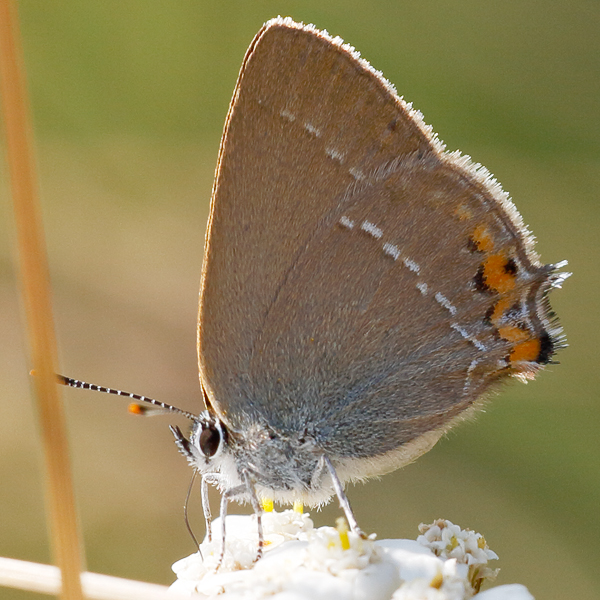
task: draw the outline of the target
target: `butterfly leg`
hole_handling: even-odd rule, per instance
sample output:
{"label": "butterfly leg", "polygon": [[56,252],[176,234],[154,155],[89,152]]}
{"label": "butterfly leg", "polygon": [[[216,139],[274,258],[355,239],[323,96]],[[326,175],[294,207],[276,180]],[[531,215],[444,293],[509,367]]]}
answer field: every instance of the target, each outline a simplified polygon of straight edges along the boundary
{"label": "butterfly leg", "polygon": [[243,494],[246,490],[246,485],[240,485],[225,491],[221,496],[220,507],[221,529],[221,550],[216,569],[217,572],[222,565],[225,553],[226,533],[226,521],[228,502],[237,495]]}
{"label": "butterfly leg", "polygon": [[244,484],[235,487],[225,491],[222,495],[220,506],[221,528],[222,547],[216,570],[218,571],[222,564],[224,559],[226,536],[226,521],[228,502],[238,496],[248,495],[253,509],[257,517],[258,541],[257,553],[254,562],[258,561],[262,557],[264,542],[264,538],[262,522],[262,507],[256,493],[253,480],[248,472],[245,469],[242,473]]}
{"label": "butterfly leg", "polygon": [[367,535],[359,528],[355,517],[353,513],[349,502],[345,494],[343,486],[337,475],[336,471],[328,457],[323,454],[321,459],[327,468],[330,474],[336,494],[338,498],[340,506],[344,512],[349,525],[352,531],[360,536],[361,538],[366,539]]}
{"label": "butterfly leg", "polygon": [[243,478],[250,497],[251,504],[256,516],[257,522],[258,542],[257,553],[254,562],[257,562],[262,557],[264,544],[264,534],[262,522],[262,517],[263,509],[255,490],[254,482],[250,474],[247,470],[243,470]]}
{"label": "butterfly leg", "polygon": [[206,535],[208,542],[212,541],[212,517],[208,495],[208,484],[214,482],[214,478],[210,475],[203,475],[201,479],[201,499],[206,529]]}

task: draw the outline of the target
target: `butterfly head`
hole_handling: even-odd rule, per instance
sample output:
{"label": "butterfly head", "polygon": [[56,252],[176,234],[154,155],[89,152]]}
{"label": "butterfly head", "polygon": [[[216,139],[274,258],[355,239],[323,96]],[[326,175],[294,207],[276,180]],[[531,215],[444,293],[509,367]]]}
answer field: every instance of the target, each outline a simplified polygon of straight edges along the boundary
{"label": "butterfly head", "polygon": [[179,450],[193,467],[203,474],[219,471],[219,463],[228,453],[227,445],[228,437],[227,430],[221,423],[219,419],[208,411],[203,411],[194,421],[189,439],[184,436],[179,427],[170,427],[175,439],[176,444]]}

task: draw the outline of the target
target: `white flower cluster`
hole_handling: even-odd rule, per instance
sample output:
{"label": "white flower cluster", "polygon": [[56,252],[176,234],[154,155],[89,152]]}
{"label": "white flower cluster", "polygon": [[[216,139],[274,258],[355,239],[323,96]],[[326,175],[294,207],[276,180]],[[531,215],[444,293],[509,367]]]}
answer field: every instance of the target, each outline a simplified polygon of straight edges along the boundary
{"label": "white flower cluster", "polygon": [[[485,570],[488,560],[497,556],[484,545],[479,547],[479,534],[463,530],[446,521],[439,521],[430,526],[423,526],[419,541],[362,539],[342,526],[315,529],[308,515],[289,511],[263,513],[265,545],[263,557],[256,563],[257,535],[255,516],[228,516],[225,555],[222,565],[217,569],[221,548],[220,521],[215,519],[212,542],[204,541],[201,546],[202,556],[198,553],[177,562],[172,566],[178,578],[171,590],[197,598],[218,598],[222,600],[257,600],[265,598],[276,600],[346,600],[467,600],[479,591],[471,583],[473,569]],[[518,585],[496,587],[479,595],[480,600],[534,600],[525,587]],[[449,538],[445,530],[453,532]]]}
{"label": "white flower cluster", "polygon": [[447,520],[439,519],[430,525],[422,524],[418,527],[421,534],[417,539],[418,542],[431,549],[436,556],[445,559],[456,559],[457,562],[468,566],[468,579],[475,592],[479,592],[482,582],[486,579],[492,581],[497,577],[499,569],[491,569],[488,565],[489,560],[499,559],[496,553],[490,550],[484,537],[480,534],[467,529],[463,530],[458,526]]}

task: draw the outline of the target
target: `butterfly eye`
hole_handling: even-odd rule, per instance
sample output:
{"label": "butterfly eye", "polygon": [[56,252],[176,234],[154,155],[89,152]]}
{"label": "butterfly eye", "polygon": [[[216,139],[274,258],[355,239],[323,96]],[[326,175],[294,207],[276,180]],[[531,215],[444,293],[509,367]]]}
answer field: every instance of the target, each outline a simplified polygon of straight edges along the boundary
{"label": "butterfly eye", "polygon": [[209,422],[204,428],[203,426],[199,439],[199,446],[202,453],[208,458],[213,457],[217,452],[221,443],[222,435],[220,428]]}

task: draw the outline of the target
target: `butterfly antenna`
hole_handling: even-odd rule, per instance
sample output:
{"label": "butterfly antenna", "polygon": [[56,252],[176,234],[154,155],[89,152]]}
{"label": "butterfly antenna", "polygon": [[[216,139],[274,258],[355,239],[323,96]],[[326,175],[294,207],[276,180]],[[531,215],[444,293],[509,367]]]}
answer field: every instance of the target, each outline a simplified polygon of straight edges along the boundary
{"label": "butterfly antenna", "polygon": [[[193,421],[197,421],[197,416],[189,412],[163,402],[144,396],[112,388],[105,387],[70,378],[57,374],[57,382],[63,385],[71,387],[91,390],[125,397],[147,404],[151,405],[163,411],[180,414]],[[143,415],[148,414],[146,407],[135,404],[131,404],[129,408],[131,413]]]}

